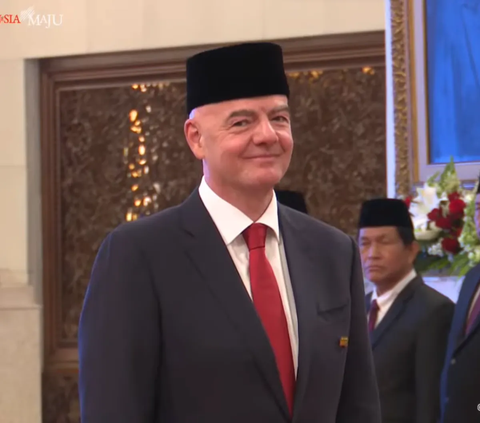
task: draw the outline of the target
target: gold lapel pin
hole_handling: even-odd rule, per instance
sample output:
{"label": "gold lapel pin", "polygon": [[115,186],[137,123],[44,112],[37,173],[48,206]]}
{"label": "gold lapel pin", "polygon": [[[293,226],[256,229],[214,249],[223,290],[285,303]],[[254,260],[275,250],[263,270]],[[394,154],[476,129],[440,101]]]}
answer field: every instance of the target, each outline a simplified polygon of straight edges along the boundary
{"label": "gold lapel pin", "polygon": [[348,337],[341,337],[339,343],[340,347],[342,348],[346,348],[348,345],[349,340]]}

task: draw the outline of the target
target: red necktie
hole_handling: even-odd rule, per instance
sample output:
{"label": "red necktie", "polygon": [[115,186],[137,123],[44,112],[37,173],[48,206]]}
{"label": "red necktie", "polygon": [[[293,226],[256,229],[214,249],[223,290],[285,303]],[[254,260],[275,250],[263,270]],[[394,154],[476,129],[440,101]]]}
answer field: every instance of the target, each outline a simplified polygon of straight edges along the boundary
{"label": "red necktie", "polygon": [[249,249],[249,270],[252,295],[254,304],[272,346],[288,406],[291,413],[293,409],[295,382],[292,353],[286,318],[278,286],[274,273],[265,253],[265,244],[267,229],[266,225],[254,223],[242,233]]}
{"label": "red necktie", "polygon": [[468,334],[472,328],[474,323],[480,314],[480,295],[476,300],[475,304],[467,320],[466,331],[465,329],[465,334]]}
{"label": "red necktie", "polygon": [[375,328],[376,323],[378,315],[379,308],[376,300],[372,300],[369,315],[368,328],[369,332],[372,332]]}

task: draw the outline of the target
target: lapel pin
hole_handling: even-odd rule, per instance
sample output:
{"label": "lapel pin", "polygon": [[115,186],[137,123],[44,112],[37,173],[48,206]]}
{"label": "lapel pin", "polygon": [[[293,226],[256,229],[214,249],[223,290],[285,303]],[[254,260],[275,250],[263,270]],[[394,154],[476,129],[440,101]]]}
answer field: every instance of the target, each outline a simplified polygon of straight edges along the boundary
{"label": "lapel pin", "polygon": [[341,337],[339,343],[339,344],[341,348],[346,348],[348,345],[348,341],[349,341],[348,337]]}

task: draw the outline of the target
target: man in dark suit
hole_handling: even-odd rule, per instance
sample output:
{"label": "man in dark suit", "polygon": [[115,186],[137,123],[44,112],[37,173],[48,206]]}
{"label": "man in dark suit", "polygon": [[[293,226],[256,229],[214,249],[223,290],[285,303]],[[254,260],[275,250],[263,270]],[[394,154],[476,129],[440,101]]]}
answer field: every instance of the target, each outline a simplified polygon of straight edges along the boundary
{"label": "man in dark suit", "polygon": [[276,190],[275,192],[278,203],[282,204],[303,213],[308,214],[308,208],[304,197],[302,193],[296,191],[286,190]]}
{"label": "man in dark suit", "polygon": [[80,377],[79,384],[82,423],[379,423],[379,406],[363,299],[363,284],[359,252],[352,238],[302,213],[278,204],[273,189],[287,171],[293,147],[288,102],[289,91],[280,47],[270,43],[249,43],[202,52],[187,61],[187,105],[189,116],[185,124],[185,137],[195,157],[203,162],[204,176],[200,185],[183,204],[116,228],[103,242],[94,265],[80,321],[79,336]]}
{"label": "man in dark suit", "polygon": [[[456,306],[448,342],[448,347],[442,377],[441,389],[442,411],[441,423],[478,423],[480,419],[480,264],[467,273],[463,282]],[[480,178],[475,200],[475,223],[478,235],[480,238]]]}
{"label": "man in dark suit", "polygon": [[359,240],[363,266],[366,277],[375,285],[375,290],[365,298],[369,317],[369,327],[380,396],[383,423],[437,423],[440,415],[439,393],[440,377],[454,305],[451,300],[424,284],[422,278],[416,274],[413,266],[419,247],[415,241],[413,226],[407,206],[403,201],[395,199],[376,199],[365,202],[361,210]]}

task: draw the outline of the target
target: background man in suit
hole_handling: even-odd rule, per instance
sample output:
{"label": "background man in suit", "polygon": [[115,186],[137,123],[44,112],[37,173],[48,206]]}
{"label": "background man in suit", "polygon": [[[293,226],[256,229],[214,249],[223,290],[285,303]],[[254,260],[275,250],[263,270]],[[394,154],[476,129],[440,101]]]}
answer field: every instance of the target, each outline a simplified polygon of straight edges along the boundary
{"label": "background man in suit", "polygon": [[[466,274],[457,302],[449,337],[445,363],[442,375],[441,391],[442,409],[442,423],[476,423],[480,421],[480,411],[479,407],[480,401],[480,265],[477,265]],[[480,238],[480,177],[475,202],[476,209],[475,214],[475,224]]]}
{"label": "background man in suit", "polygon": [[280,47],[270,43],[249,43],[202,52],[187,61],[187,106],[189,117],[185,124],[186,139],[195,157],[203,162],[204,176],[200,185],[183,204],[117,228],[106,239],[98,252],[82,313],[79,332],[80,375],[79,384],[82,423],[282,423],[379,423],[379,403],[367,330],[360,256],[353,239],[333,228],[295,210],[277,204],[273,189],[288,169],[293,147],[288,102],[289,91]]}
{"label": "background man in suit", "polygon": [[363,266],[366,277],[375,285],[375,290],[365,298],[369,315],[369,327],[380,396],[383,423],[437,423],[440,415],[439,393],[440,377],[454,305],[451,300],[424,284],[420,276],[416,274],[413,265],[419,249],[414,237],[413,226],[406,203],[396,199],[376,199],[363,203],[359,224],[359,240]]}
{"label": "background man in suit", "polygon": [[308,208],[304,197],[302,193],[296,191],[286,190],[276,190],[275,192],[278,203],[282,204],[303,213],[308,214]]}

